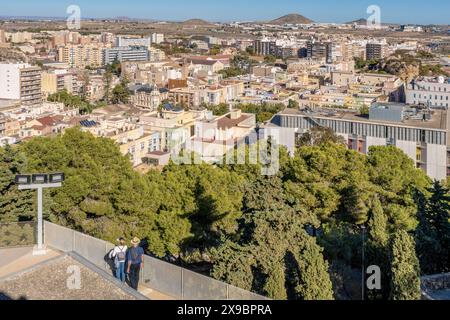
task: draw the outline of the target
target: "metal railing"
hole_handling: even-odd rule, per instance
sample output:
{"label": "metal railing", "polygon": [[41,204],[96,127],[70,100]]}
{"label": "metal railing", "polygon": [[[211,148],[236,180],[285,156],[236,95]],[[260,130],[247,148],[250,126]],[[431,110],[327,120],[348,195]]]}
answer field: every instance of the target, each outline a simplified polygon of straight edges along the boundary
{"label": "metal railing", "polygon": [[0,248],[7,248],[20,247],[33,246],[36,242],[36,222],[13,222],[11,223],[0,223]]}
{"label": "metal railing", "polygon": [[[200,274],[191,271],[155,258],[145,255],[144,258],[144,267],[141,274],[142,284],[152,289],[171,298],[181,300],[266,300],[267,298]],[[109,252],[114,246],[113,244],[81,233],[46,221],[44,223],[44,243],[51,247],[64,252],[75,252],[100,268],[108,272],[112,271],[111,261],[107,257]]]}

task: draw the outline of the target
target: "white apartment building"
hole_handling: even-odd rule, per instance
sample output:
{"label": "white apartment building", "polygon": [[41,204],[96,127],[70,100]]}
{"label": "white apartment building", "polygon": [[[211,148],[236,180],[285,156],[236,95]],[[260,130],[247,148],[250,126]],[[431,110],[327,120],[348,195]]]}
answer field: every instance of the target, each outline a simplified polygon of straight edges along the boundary
{"label": "white apartment building", "polygon": [[110,64],[117,60],[121,62],[128,61],[149,61],[149,52],[147,47],[140,47],[125,47],[107,48],[103,50],[103,64],[106,65]]}
{"label": "white apartment building", "polygon": [[165,39],[164,34],[158,33],[152,33],[151,36],[151,43],[155,44],[159,44],[165,41]]}
{"label": "white apartment building", "polygon": [[145,47],[150,47],[152,42],[152,38],[138,38],[124,37],[120,37],[120,36],[116,38],[116,47],[128,47],[132,46]]}
{"label": "white apartment building", "polygon": [[6,33],[6,37],[13,43],[24,43],[28,42],[32,40],[33,34],[29,32],[25,31],[23,32],[18,32]]}
{"label": "white apartment building", "polygon": [[166,59],[166,55],[164,51],[162,50],[151,47],[149,49],[149,61],[154,62],[162,61]]}
{"label": "white apartment building", "polygon": [[264,127],[263,131],[266,136],[270,135],[271,130],[275,130],[280,144],[285,145],[293,154],[296,144],[296,139],[313,127],[320,126],[331,128],[337,134],[343,137],[347,143],[349,148],[367,155],[371,146],[396,146],[411,158],[416,166],[426,172],[429,177],[440,181],[450,176],[450,149],[449,136],[450,116],[446,110],[434,110],[418,109],[399,104],[386,104],[374,104],[371,108],[369,118],[361,117],[355,112],[329,109],[307,110],[300,110],[288,109],[274,116],[270,124]]}
{"label": "white apartment building", "polygon": [[32,66],[28,64],[4,64],[0,64],[0,99],[13,100],[20,100],[21,104],[28,106],[34,106],[42,103],[41,80],[41,69],[38,67]]}
{"label": "white apartment building", "polygon": [[233,110],[222,116],[214,117],[210,111],[205,119],[195,122],[195,128],[194,135],[186,143],[185,149],[189,151],[194,152],[199,155],[202,161],[211,162],[220,161],[224,155],[241,143],[245,142],[245,138],[254,131],[256,124],[255,114],[242,113],[241,110]]}
{"label": "white apartment building", "polygon": [[450,105],[450,79],[446,79],[443,77],[439,77],[437,78],[423,78],[415,80],[408,84],[406,92],[406,104],[421,105],[427,106],[431,108],[448,108]]}

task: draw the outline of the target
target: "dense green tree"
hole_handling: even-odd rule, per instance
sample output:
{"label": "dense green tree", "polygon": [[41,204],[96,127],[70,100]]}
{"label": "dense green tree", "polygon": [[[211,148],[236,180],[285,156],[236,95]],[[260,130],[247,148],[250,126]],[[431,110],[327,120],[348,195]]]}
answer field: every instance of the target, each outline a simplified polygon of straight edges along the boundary
{"label": "dense green tree", "polygon": [[286,107],[293,109],[298,109],[299,107],[299,102],[295,100],[289,99],[288,106]]}
{"label": "dense green tree", "polygon": [[105,69],[106,72],[112,74],[117,75],[115,76],[120,77],[122,73],[121,65],[120,61],[116,60],[106,66]]}
{"label": "dense green tree", "polygon": [[297,299],[304,300],[333,300],[334,298],[332,285],[328,271],[329,265],[324,259],[322,253],[323,249],[317,245],[315,239],[311,237],[305,237],[305,241],[300,251],[300,252],[293,254],[297,263],[297,276],[294,282],[296,285],[295,290]]}
{"label": "dense green tree", "polygon": [[[313,288],[309,287],[314,278],[324,284],[329,283],[329,287],[325,289],[325,296],[331,289],[331,284],[327,270],[327,264],[323,261],[323,257],[319,247],[314,247],[310,242],[312,238],[305,231],[304,219],[299,218],[300,213],[285,204],[285,196],[282,180],[278,177],[265,177],[261,176],[254,179],[247,185],[244,200],[245,208],[240,227],[239,252],[238,256],[243,256],[243,252],[251,253],[252,269],[251,277],[252,281],[252,289],[274,299],[284,299],[288,298],[307,299],[317,294],[316,298],[323,297]],[[232,279],[222,270],[230,270],[231,266],[240,268],[234,271],[242,276],[250,270],[240,264],[236,267],[235,259],[227,259],[220,255],[214,264],[212,274],[220,279]],[[295,254],[297,259],[285,260],[289,254]],[[220,252],[228,252],[223,248]]]}
{"label": "dense green tree", "polygon": [[10,247],[29,246],[34,245],[35,241],[35,225],[25,222],[19,223],[0,223],[0,248]]}
{"label": "dense green tree", "polygon": [[445,273],[450,271],[450,197],[449,190],[442,186],[439,182],[435,181],[430,191],[431,195],[429,199],[426,199],[421,193],[418,200],[421,204],[418,211],[419,225],[416,231],[417,249],[418,254],[421,265],[421,269],[422,273],[428,275],[430,274]]}
{"label": "dense green tree", "polygon": [[271,64],[275,63],[277,59],[278,58],[272,55],[267,55],[269,56],[265,56],[264,59],[265,62]]}
{"label": "dense green tree", "polygon": [[250,46],[246,48],[246,53],[248,53],[250,55],[254,55],[255,53],[254,48]]}
{"label": "dense green tree", "polygon": [[28,173],[27,162],[25,155],[16,147],[7,145],[5,148],[0,148],[0,222],[12,222],[33,220],[35,212],[34,205],[35,193],[28,191],[19,191],[15,182],[15,176],[18,174],[24,174]]}
{"label": "dense green tree", "polygon": [[382,205],[378,198],[375,198],[372,202],[371,210],[370,214],[370,218],[368,222],[368,226],[369,239],[377,246],[382,247],[386,247],[389,241],[388,222],[388,218],[383,211]]}
{"label": "dense green tree", "polygon": [[270,265],[270,267],[263,266],[262,269],[265,274],[265,283],[263,289],[265,294],[272,299],[279,300],[287,300],[287,294],[285,284],[286,280],[285,279],[285,268],[282,261],[273,261]]}
{"label": "dense green tree", "polygon": [[124,104],[128,103],[130,95],[130,92],[124,82],[116,85],[113,89],[111,93],[111,101],[113,104],[117,104],[121,103]]}
{"label": "dense green tree", "polygon": [[246,71],[242,69],[234,67],[230,67],[219,71],[218,73],[222,75],[224,79],[228,78],[237,77],[237,76],[246,74]]}
{"label": "dense green tree", "polygon": [[322,145],[326,143],[335,143],[344,144],[345,142],[343,138],[335,134],[333,130],[327,127],[323,127],[315,126],[306,133],[301,136],[297,141],[298,146],[317,146]]}
{"label": "dense green tree", "polygon": [[80,96],[75,95],[68,93],[66,89],[63,90],[48,96],[47,100],[51,102],[59,102],[63,103],[66,107],[77,108],[79,109],[81,114],[87,114],[92,112],[96,108],[101,106],[101,104],[93,104],[88,101]]}
{"label": "dense green tree", "polygon": [[210,50],[210,54],[212,55],[216,55],[220,53],[221,51],[221,46],[219,45],[213,45],[211,49]]}
{"label": "dense green tree", "polygon": [[256,115],[256,120],[258,123],[262,123],[267,121],[271,119],[275,114],[285,109],[285,105],[283,104],[275,104],[264,103],[260,104],[241,104],[236,106],[236,108],[243,110],[241,111],[247,113],[252,113]]}
{"label": "dense green tree", "polygon": [[418,259],[416,255],[414,238],[402,229],[394,233],[390,249],[391,277],[391,293],[390,298],[393,300],[419,300],[421,297],[420,282],[420,268]]}
{"label": "dense green tree", "polygon": [[103,76],[104,84],[104,94],[103,101],[104,101],[108,104],[110,100],[111,93],[111,89],[112,77],[113,73],[111,71],[107,70]]}
{"label": "dense green tree", "polygon": [[388,217],[384,212],[381,203],[377,197],[372,202],[367,225],[368,239],[366,249],[366,265],[375,265],[381,268],[381,289],[379,290],[366,291],[368,298],[373,300],[388,299],[389,295],[389,289],[390,285],[389,281],[390,277],[389,252],[389,245],[391,234],[390,236],[388,225]]}
{"label": "dense green tree", "polygon": [[368,157],[370,180],[376,187],[386,211],[393,229],[402,228],[408,231],[414,230],[417,226],[418,222],[416,218],[417,207],[414,197],[415,190],[426,192],[427,187],[430,183],[430,180],[422,170],[416,168],[412,160],[398,148],[390,146],[388,147],[371,147]]}
{"label": "dense green tree", "polygon": [[[255,114],[257,123],[261,123],[265,122],[269,120],[277,113],[286,108],[284,104],[267,104],[269,103],[255,104],[250,103],[248,104],[237,104],[233,105],[233,109],[240,109],[242,112]],[[227,104],[222,103],[217,105],[202,105],[209,110],[214,112],[212,113],[218,116],[223,115],[229,112],[230,106]]]}
{"label": "dense green tree", "polygon": [[256,260],[253,247],[244,245],[244,246],[230,240],[224,240],[220,246],[211,250],[211,254],[214,258],[214,266],[211,272],[211,276],[217,279],[219,279],[240,288],[251,291],[257,291],[257,286],[255,286],[255,279],[253,274],[256,267]]}
{"label": "dense green tree", "polygon": [[222,104],[214,105],[204,105],[208,110],[212,111],[215,116],[220,116],[225,114],[229,112],[230,108],[228,104],[224,103],[220,103]]}

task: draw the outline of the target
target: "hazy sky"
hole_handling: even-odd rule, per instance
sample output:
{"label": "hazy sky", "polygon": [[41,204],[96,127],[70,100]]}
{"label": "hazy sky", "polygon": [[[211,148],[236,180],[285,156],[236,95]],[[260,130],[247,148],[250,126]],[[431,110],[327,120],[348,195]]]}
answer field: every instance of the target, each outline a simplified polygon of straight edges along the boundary
{"label": "hazy sky", "polygon": [[0,16],[51,16],[59,17],[66,16],[66,8],[73,3],[80,6],[83,18],[95,18],[125,16],[135,18],[159,19],[164,20],[185,20],[191,18],[201,18],[213,21],[235,21],[272,19],[288,13],[299,13],[318,22],[345,22],[368,16],[366,10],[368,6],[374,4],[380,6],[382,22],[413,23],[427,24],[431,23],[442,24],[450,24],[450,0],[305,0],[149,0],[74,0],[70,1],[62,0],[0,0]]}

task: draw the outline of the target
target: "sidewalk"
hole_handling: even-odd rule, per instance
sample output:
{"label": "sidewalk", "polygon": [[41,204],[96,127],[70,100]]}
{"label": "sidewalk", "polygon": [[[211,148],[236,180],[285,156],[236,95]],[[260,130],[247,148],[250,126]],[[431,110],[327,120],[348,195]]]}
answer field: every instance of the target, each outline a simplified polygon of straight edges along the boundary
{"label": "sidewalk", "polygon": [[145,296],[152,300],[175,300],[173,297],[166,295],[150,288],[143,285],[139,285],[139,289],[138,291]]}
{"label": "sidewalk", "polygon": [[[63,255],[63,253],[54,250],[48,249],[47,254],[42,256],[32,256],[33,247],[19,247],[17,248],[10,248],[0,249],[0,279],[30,268],[38,264]],[[152,300],[174,300],[174,298],[141,284],[139,287],[139,292],[145,296]]]}
{"label": "sidewalk", "polygon": [[53,250],[48,250],[46,255],[40,256],[32,256],[33,247],[22,247],[20,248],[12,248],[0,249],[0,279],[11,274],[25,270],[37,264],[51,259],[56,257],[61,256],[61,253]]}

